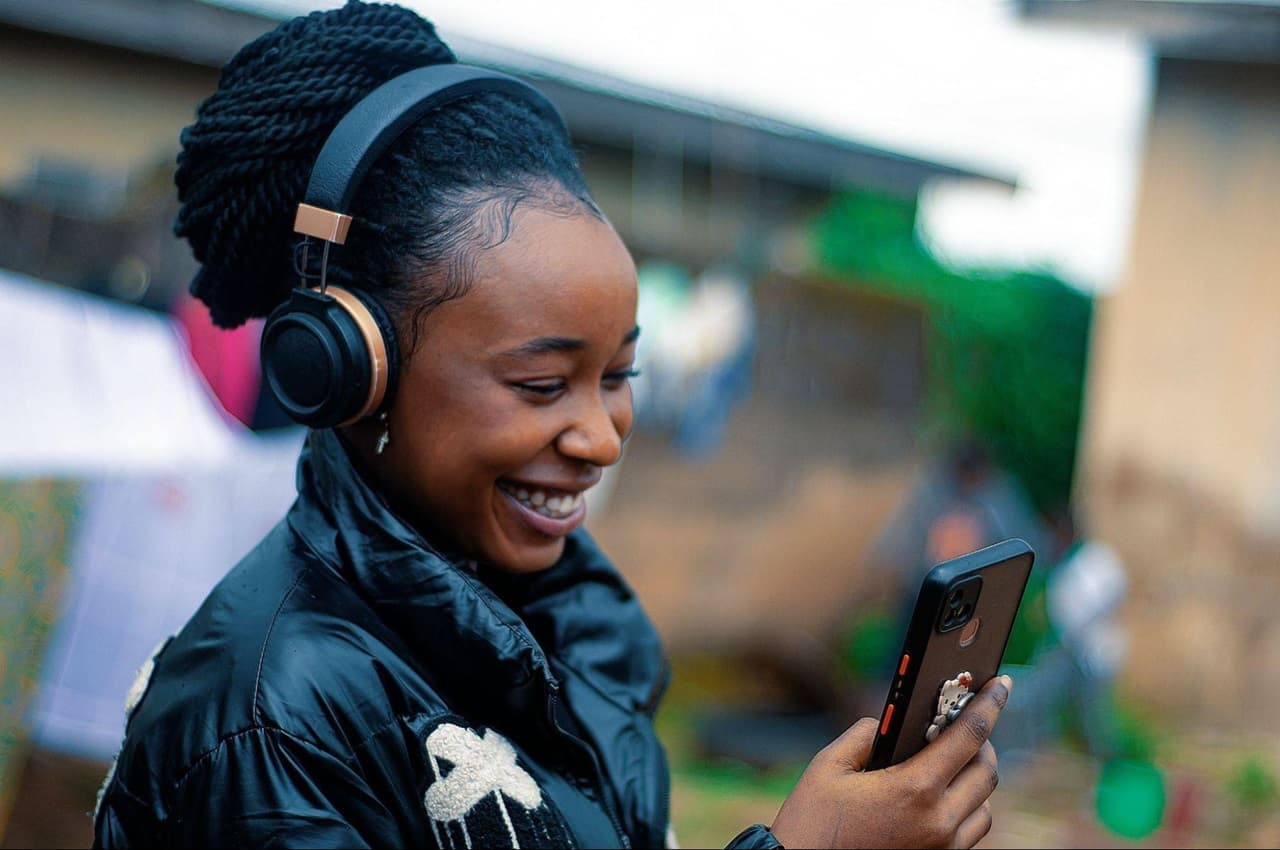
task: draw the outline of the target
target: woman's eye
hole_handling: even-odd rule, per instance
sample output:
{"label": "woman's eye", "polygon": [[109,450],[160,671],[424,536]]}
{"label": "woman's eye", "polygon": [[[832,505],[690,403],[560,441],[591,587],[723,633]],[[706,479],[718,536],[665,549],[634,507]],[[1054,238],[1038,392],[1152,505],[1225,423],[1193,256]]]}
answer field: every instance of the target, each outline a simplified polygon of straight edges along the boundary
{"label": "woman's eye", "polygon": [[604,382],[609,383],[617,384],[638,376],[642,373],[638,368],[629,368],[609,373],[604,376]]}
{"label": "woman's eye", "polygon": [[[568,387],[568,383],[564,380],[543,380],[541,381],[531,381],[513,382],[511,386],[520,392],[544,398],[549,398],[564,392]],[[603,376],[602,382],[611,387],[616,387],[639,375],[641,370],[630,367],[608,373]]]}
{"label": "woman's eye", "polygon": [[546,382],[517,382],[512,385],[520,391],[542,396],[552,396],[566,388],[564,382],[560,381],[548,381]]}

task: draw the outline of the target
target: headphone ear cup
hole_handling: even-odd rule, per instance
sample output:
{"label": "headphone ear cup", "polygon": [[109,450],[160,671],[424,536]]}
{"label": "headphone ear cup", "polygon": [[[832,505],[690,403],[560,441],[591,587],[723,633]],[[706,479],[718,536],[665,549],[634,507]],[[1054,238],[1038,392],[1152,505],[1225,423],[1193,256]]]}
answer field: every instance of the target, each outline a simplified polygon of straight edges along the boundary
{"label": "headphone ear cup", "polygon": [[368,345],[354,317],[334,298],[309,289],[298,288],[292,292],[289,300],[276,309],[268,319],[262,334],[260,352],[264,379],[284,410],[297,422],[315,428],[325,428],[345,423],[359,416],[368,399],[375,376]]}
{"label": "headphone ear cup", "polygon": [[386,365],[386,376],[382,399],[368,415],[374,415],[389,410],[394,400],[398,384],[400,365],[400,353],[396,329],[389,315],[377,299],[364,290],[348,286],[345,290],[355,296],[366,309],[374,321],[382,340]]}

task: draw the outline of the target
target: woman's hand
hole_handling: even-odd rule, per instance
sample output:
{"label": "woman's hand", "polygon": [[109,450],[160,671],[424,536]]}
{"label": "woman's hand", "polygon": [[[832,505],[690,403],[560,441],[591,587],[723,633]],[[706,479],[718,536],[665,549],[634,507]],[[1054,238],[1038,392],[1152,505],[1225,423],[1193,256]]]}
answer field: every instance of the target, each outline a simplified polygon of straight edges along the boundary
{"label": "woman's hand", "polygon": [[815,756],[778,813],[771,830],[775,838],[786,848],[916,847],[971,847],[985,836],[992,825],[988,799],[998,783],[996,754],[988,739],[1013,685],[1006,675],[991,680],[940,737],[908,760],[884,770],[861,772],[870,756],[878,721],[865,717]]}

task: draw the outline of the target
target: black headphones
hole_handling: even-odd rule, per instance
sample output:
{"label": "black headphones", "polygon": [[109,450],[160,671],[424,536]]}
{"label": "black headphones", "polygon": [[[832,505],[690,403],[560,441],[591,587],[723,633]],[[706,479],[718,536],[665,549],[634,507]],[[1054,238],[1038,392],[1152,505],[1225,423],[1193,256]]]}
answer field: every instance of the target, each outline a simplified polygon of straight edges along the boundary
{"label": "black headphones", "polygon": [[[494,91],[524,100],[568,138],[568,131],[557,109],[537,90],[512,76],[459,63],[416,68],[381,85],[356,104],[329,135],[315,163],[304,198],[297,211],[293,229],[302,236],[302,283],[269,317],[263,329],[260,353],[265,381],[286,412],[297,422],[317,429],[348,424],[386,412],[394,398],[399,368],[399,350],[390,318],[374,298],[359,289],[326,285],[329,245],[345,243],[352,218],[347,212],[366,173],[377,158],[409,127],[428,112],[472,95]],[[307,253],[311,238],[322,240],[323,246],[318,288],[309,287],[305,278]]]}

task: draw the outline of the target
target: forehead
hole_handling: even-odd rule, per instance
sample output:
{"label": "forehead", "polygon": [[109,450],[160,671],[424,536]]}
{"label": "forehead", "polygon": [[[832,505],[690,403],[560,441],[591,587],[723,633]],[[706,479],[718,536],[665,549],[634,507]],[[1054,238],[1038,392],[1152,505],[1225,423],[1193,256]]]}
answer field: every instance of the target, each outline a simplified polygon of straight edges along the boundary
{"label": "forehead", "polygon": [[546,335],[571,336],[616,347],[635,322],[636,290],[635,267],[624,245],[609,224],[588,214],[568,216],[530,208],[516,210],[507,240],[478,254],[473,285],[464,296],[443,306],[453,331],[466,333],[473,341],[496,345]]}

